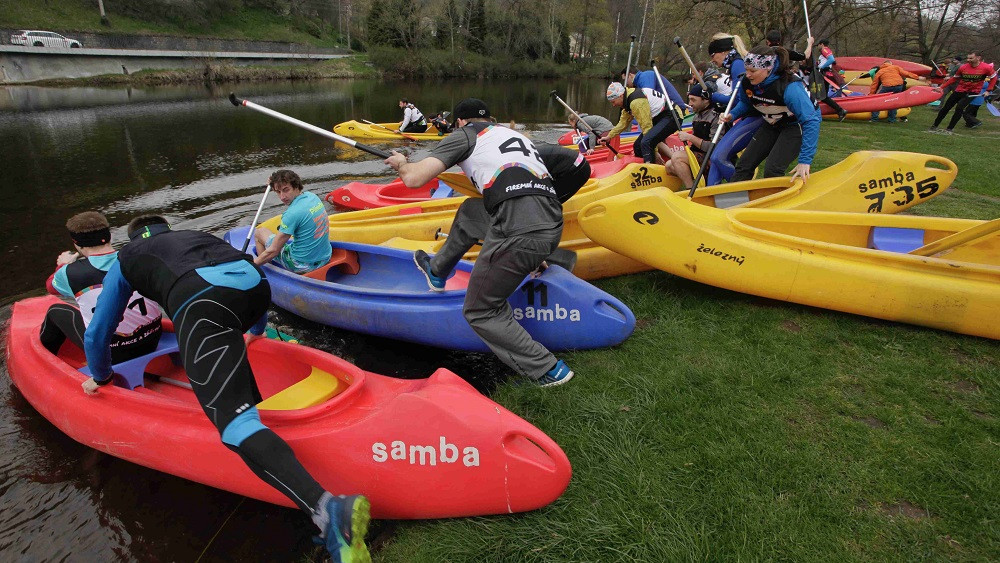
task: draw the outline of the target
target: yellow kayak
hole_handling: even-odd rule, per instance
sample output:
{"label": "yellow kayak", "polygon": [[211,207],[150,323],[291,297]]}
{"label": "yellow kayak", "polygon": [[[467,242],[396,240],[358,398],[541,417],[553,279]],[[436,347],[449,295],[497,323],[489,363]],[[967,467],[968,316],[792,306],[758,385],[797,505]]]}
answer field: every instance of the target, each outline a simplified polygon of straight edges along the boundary
{"label": "yellow kayak", "polygon": [[[334,133],[356,139],[399,140],[409,140],[432,141],[441,140],[443,137],[434,126],[428,125],[426,132],[422,133],[410,133],[402,134],[393,132],[399,127],[402,122],[370,124],[352,120],[335,125],[333,129]],[[406,139],[410,136],[414,139]]]}
{"label": "yellow kayak", "polygon": [[[857,112],[855,113],[848,113],[844,120],[868,121],[871,117],[871,112]],[[912,109],[911,107],[897,109],[897,118],[907,117],[911,113]],[[839,120],[838,116],[836,114],[822,115],[824,120]],[[879,112],[879,119],[888,119],[888,111],[884,110]],[[836,102],[836,98],[833,98]]]}
{"label": "yellow kayak", "polygon": [[764,209],[717,209],[693,203],[660,189],[646,192],[619,196],[590,204],[580,212],[580,223],[587,236],[612,250],[675,275],[727,289],[780,300],[995,339],[1000,336],[1000,222],[913,216]]}
{"label": "yellow kayak", "polygon": [[[808,183],[793,182],[787,177],[761,179],[702,188],[695,193],[695,202],[711,207],[762,207],[786,209],[820,209],[865,213],[895,213],[937,195],[950,186],[957,174],[957,166],[946,158],[914,153],[883,151],[861,151],[826,169],[813,173]],[[578,222],[578,212],[587,204],[613,196],[642,190],[661,189],[687,198],[687,192],[678,179],[665,173],[663,166],[638,163],[629,165],[617,174],[601,179],[592,179],[572,198],[563,205],[564,229],[560,247],[578,252],[574,273],[581,278],[591,280],[648,270],[649,266],[608,250],[596,244],[585,235]],[[449,198],[410,204],[334,214],[329,217],[330,239],[367,244],[381,244],[414,250],[421,249],[433,254],[444,243],[438,233],[448,233],[456,211],[463,198]],[[261,225],[276,231],[280,216],[267,221]],[[464,257],[473,261],[479,253],[477,246]],[[449,176],[445,180],[452,185],[458,185],[458,180]]]}

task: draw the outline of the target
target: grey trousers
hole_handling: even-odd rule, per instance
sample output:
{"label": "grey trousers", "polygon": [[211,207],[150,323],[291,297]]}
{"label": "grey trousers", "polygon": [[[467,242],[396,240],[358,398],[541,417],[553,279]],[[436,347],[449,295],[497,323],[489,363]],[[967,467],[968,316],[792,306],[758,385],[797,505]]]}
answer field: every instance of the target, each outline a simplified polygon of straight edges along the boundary
{"label": "grey trousers", "polygon": [[460,206],[448,237],[441,250],[431,260],[431,272],[442,277],[448,275],[465,253],[480,239],[484,239],[483,246],[470,277],[463,312],[471,327],[501,361],[518,373],[534,380],[541,379],[558,361],[553,354],[529,335],[526,330],[513,319],[513,312],[507,300],[528,274],[534,271],[557,248],[562,232],[562,226],[507,237],[496,225],[492,225],[481,198],[469,198]]}

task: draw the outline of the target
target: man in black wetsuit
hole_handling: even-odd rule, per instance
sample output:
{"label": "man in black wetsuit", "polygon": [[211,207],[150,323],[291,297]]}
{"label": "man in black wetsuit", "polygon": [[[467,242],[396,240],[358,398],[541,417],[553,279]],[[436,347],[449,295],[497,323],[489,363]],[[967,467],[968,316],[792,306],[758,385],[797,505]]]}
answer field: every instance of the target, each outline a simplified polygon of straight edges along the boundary
{"label": "man in black wetsuit", "polygon": [[206,415],[220,432],[222,443],[238,454],[256,475],[285,495],[308,514],[319,529],[334,562],[371,561],[364,542],[370,507],[364,495],[335,496],[328,492],[306,471],[286,442],[262,423],[255,405],[262,399],[248,361],[244,333],[249,330],[255,335],[263,334],[271,289],[262,271],[246,255],[215,236],[197,231],[172,231],[163,217],[148,215],[135,218],[128,226],[129,242],[119,253],[104,279],[104,287],[84,339],[87,359],[93,377],[82,384],[85,392],[92,395],[113,379],[109,342],[134,290],[160,303],[175,326],[183,364],[194,392]]}

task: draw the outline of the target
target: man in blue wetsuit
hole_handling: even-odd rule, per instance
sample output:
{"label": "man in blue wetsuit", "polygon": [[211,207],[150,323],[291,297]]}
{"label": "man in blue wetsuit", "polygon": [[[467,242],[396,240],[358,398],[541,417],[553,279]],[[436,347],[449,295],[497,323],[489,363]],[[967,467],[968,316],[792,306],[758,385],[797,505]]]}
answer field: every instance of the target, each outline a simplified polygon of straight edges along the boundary
{"label": "man in blue wetsuit", "polygon": [[255,234],[257,256],[254,261],[258,266],[276,259],[281,266],[293,272],[303,274],[326,264],[331,259],[332,249],[329,240],[329,227],[328,218],[323,201],[313,193],[304,190],[300,177],[292,170],[278,170],[270,176],[269,183],[284,204],[288,205],[288,209],[282,214],[277,235],[266,228],[258,228]]}
{"label": "man in blue wetsuit", "polygon": [[84,337],[87,360],[93,377],[83,383],[84,392],[92,395],[112,380],[110,341],[134,290],[156,301],[174,322],[182,362],[201,407],[220,433],[222,442],[241,457],[248,467],[265,482],[276,488],[307,513],[319,529],[334,562],[371,561],[364,540],[369,517],[369,503],[363,495],[335,496],[328,492],[306,471],[286,442],[262,424],[255,405],[262,400],[248,360],[244,333],[263,334],[271,289],[261,270],[245,255],[217,237],[197,231],[171,231],[165,219],[153,215],[139,216],[128,225],[129,243],[119,251],[118,262],[109,268],[93,317]]}

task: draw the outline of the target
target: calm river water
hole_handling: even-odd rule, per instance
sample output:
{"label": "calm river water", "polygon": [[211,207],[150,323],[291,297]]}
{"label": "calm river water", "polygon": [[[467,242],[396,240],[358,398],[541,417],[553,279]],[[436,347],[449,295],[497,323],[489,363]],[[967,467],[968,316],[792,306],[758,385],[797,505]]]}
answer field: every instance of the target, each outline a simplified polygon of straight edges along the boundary
{"label": "calm river water", "polygon": [[[0,206],[0,244],[8,268],[0,292],[0,319],[6,323],[13,300],[43,294],[44,279],[53,271],[57,254],[71,247],[64,225],[69,215],[94,208],[109,216],[116,244],[125,238],[122,226],[134,215],[153,212],[166,215],[176,227],[207,230],[219,235],[251,220],[270,172],[278,168],[296,169],[311,190],[321,196],[351,180],[386,178],[390,170],[378,159],[246,109],[233,107],[226,98],[231,89],[246,98],[324,128],[352,118],[384,122],[399,120],[398,96],[408,97],[427,113],[450,109],[468,95],[483,98],[500,121],[517,120],[537,139],[553,141],[566,128],[563,109],[548,96],[553,89],[578,110],[613,116],[612,108],[604,99],[605,82],[520,81],[500,83],[461,81],[410,83],[342,81],[135,88],[0,88],[0,164],[8,190]],[[300,560],[312,551],[312,525],[300,513],[236,496],[125,462],[75,443],[38,415],[9,382],[5,358],[0,358],[0,559],[36,561],[82,560],[125,561]],[[500,363],[486,355],[451,353],[326,328],[278,311],[273,320],[307,344],[343,356],[367,370],[400,377],[425,377],[439,366],[449,367],[487,392],[504,371]],[[280,202],[272,195],[262,217],[281,213]],[[408,147],[419,159],[429,145]]]}

